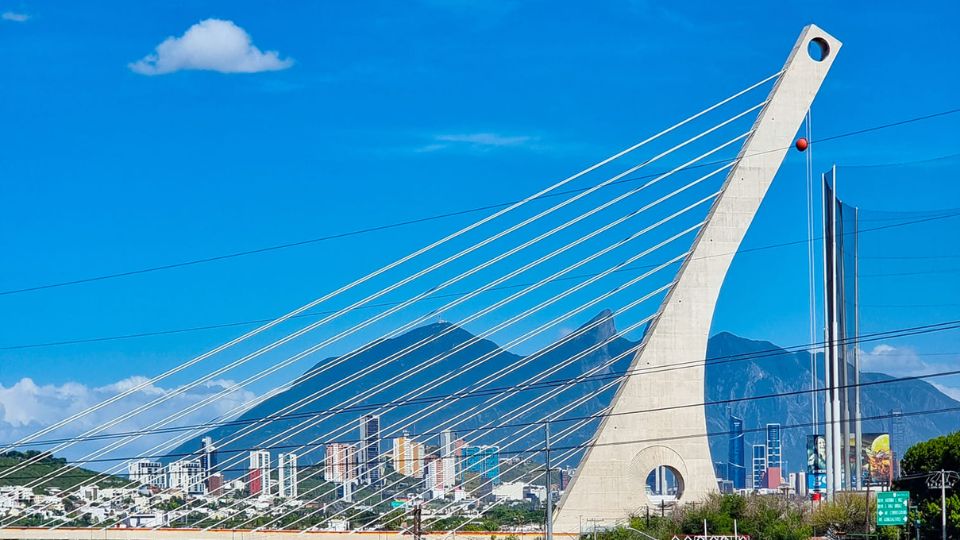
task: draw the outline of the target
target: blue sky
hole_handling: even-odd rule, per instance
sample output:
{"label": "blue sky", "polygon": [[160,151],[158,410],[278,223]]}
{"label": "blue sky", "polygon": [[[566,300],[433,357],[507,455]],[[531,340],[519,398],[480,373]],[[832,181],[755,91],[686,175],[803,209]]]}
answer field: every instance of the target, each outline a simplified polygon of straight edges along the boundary
{"label": "blue sky", "polygon": [[[844,41],[844,47],[813,108],[814,139],[957,107],[958,4],[944,1],[913,10],[894,2],[838,5],[818,2],[691,2],[684,6],[638,1],[580,3],[433,1],[324,3],[294,2],[268,6],[252,2],[129,3],[0,2],[0,118],[1,251],[0,290],[15,289],[205,257],[511,200],[528,194],[778,70],[802,26],[813,21]],[[478,216],[469,216],[207,264],[62,288],[0,296],[0,347],[189,327],[273,317],[406,253]],[[845,167],[841,191],[847,200],[870,210],[921,212],[959,206],[958,160],[908,164],[956,152],[960,114],[814,146],[817,172],[836,162]],[[0,351],[0,395],[6,396],[7,422],[46,421],[19,408],[13,420],[13,400],[68,399],[73,383],[87,391],[160,371],[239,334],[238,327],[149,338]],[[808,341],[805,249],[801,246],[738,256],[723,292],[713,328],[789,346]],[[876,303],[913,306],[865,311],[864,330],[876,331],[958,318],[960,297],[955,272],[960,259],[867,261],[879,274],[919,268],[940,272],[915,276],[877,276],[863,289]],[[805,238],[804,157],[790,153],[743,247],[766,245]],[[258,49],[237,62],[216,56],[204,61],[177,47],[156,53],[159,44],[210,18],[228,21]],[[888,344],[871,361],[899,374],[956,366],[955,334]],[[957,221],[948,219],[874,241],[871,255],[954,256]],[[31,378],[38,389],[10,390],[24,378]],[[194,69],[198,62],[246,74]],[[897,168],[860,166],[907,162]]]}

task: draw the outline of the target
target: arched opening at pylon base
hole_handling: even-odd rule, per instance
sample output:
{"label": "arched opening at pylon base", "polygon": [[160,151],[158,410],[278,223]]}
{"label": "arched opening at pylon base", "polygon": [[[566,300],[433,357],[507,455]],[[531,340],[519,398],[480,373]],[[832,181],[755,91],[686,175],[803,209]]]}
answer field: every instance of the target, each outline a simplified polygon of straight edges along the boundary
{"label": "arched opening at pylon base", "polygon": [[647,475],[644,487],[648,499],[655,504],[675,502],[682,497],[684,489],[684,481],[682,475],[673,467],[661,465],[651,470]]}

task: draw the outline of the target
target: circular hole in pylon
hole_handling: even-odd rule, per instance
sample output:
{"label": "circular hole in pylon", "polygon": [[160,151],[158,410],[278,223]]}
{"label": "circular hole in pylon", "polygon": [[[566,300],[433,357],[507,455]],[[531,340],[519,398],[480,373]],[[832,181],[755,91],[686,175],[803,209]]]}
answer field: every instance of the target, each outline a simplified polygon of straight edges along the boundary
{"label": "circular hole in pylon", "polygon": [[667,503],[681,499],[684,489],[684,481],[681,475],[675,468],[666,465],[662,465],[655,468],[649,472],[646,478],[645,488],[648,499],[657,504],[662,501]]}
{"label": "circular hole in pylon", "polygon": [[810,40],[808,44],[808,53],[812,59],[818,62],[822,61],[827,58],[830,52],[829,44],[822,38],[817,37]]}

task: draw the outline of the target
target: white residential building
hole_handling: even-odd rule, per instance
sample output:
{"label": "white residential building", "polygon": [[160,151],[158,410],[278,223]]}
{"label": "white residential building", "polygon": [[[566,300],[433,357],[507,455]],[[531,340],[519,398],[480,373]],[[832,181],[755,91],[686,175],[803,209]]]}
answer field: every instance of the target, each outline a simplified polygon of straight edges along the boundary
{"label": "white residential building", "polygon": [[293,453],[280,453],[278,456],[278,462],[279,496],[287,498],[296,498],[298,495],[298,470],[297,455]]}
{"label": "white residential building", "polygon": [[196,495],[205,493],[205,489],[203,468],[199,460],[196,459],[192,460],[182,460],[174,462],[169,465],[169,477],[168,484],[170,489],[179,489],[188,494]]}
{"label": "white residential building", "polygon": [[444,496],[446,492],[443,463],[441,458],[435,455],[430,455],[425,460],[425,487],[430,491],[432,498],[436,499]]}
{"label": "white residential building", "polygon": [[445,490],[448,491],[455,486],[457,477],[457,444],[452,431],[448,429],[441,432],[441,446],[440,455],[442,460],[444,485]]}
{"label": "white residential building", "polygon": [[352,445],[341,443],[330,443],[325,446],[324,473],[324,479],[330,482],[336,482],[341,483],[349,481],[354,481],[357,479],[359,463],[358,462],[359,453],[357,447]]}
{"label": "white residential building", "polygon": [[506,482],[493,487],[493,494],[498,501],[501,500],[520,501],[524,499],[526,484],[522,482]]}
{"label": "white residential building", "polygon": [[94,501],[98,499],[99,495],[99,487],[96,485],[87,485],[85,486],[81,486],[78,490],[78,494],[80,498],[86,501]]}
{"label": "white residential building", "polygon": [[271,469],[271,456],[268,450],[255,450],[250,453],[248,486],[251,495],[270,495],[272,490]]}
{"label": "white residential building", "polygon": [[155,486],[163,489],[168,487],[167,477],[164,473],[164,468],[161,463],[145,459],[142,459],[128,463],[128,469],[129,481],[137,483],[141,485]]}

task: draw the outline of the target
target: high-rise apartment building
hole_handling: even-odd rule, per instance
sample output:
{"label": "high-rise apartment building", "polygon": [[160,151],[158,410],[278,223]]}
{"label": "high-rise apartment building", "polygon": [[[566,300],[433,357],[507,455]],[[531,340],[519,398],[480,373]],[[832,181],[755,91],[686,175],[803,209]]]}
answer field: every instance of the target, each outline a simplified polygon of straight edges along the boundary
{"label": "high-rise apartment building", "polygon": [[766,426],[766,453],[767,467],[781,467],[782,446],[781,439],[781,425],[778,423],[768,423]]}
{"label": "high-rise apartment building", "polygon": [[801,471],[802,472],[789,473],[788,480],[790,487],[797,496],[807,496],[807,484],[806,473]]}
{"label": "high-rise apartment building", "polygon": [[455,483],[463,483],[463,473],[464,469],[463,460],[464,457],[463,448],[467,445],[463,439],[455,439],[453,445],[454,445],[455,479]]}
{"label": "high-rise apartment building", "polygon": [[757,490],[766,487],[766,471],[767,467],[766,454],[766,445],[753,445],[752,460],[752,489]]}
{"label": "high-rise apartment building", "polygon": [[781,425],[778,423],[768,423],[766,426],[766,487],[770,489],[778,489],[781,483],[782,461]]}
{"label": "high-rise apartment building", "polygon": [[289,498],[296,498],[298,495],[298,458],[296,454],[292,453],[280,453],[278,456],[278,493],[280,497]]}
{"label": "high-rise apartment building", "polygon": [[197,495],[205,493],[206,489],[203,470],[199,459],[192,460],[182,460],[174,462],[169,465],[169,477],[168,484],[170,489],[178,489],[188,494]]}
{"label": "high-rise apartment building", "polygon": [[359,479],[361,484],[372,485],[379,484],[381,475],[380,466],[380,416],[368,414],[361,417],[360,422],[361,445],[360,450],[360,472]]}
{"label": "high-rise apartment building", "polygon": [[743,420],[730,414],[729,421],[729,437],[728,460],[727,474],[735,489],[742,489],[746,488],[745,449],[744,442]]}
{"label": "high-rise apartment building", "polygon": [[324,471],[324,479],[327,481],[340,483],[349,482],[353,482],[357,480],[359,463],[358,457],[358,450],[356,446],[342,443],[330,443],[325,446]]}
{"label": "high-rise apartment building", "polygon": [[271,457],[269,451],[265,450],[257,450],[250,452],[250,456],[248,479],[248,488],[251,496],[256,495],[268,495],[272,492],[271,479]]}
{"label": "high-rise apartment building", "polygon": [[154,486],[163,489],[168,488],[167,478],[162,463],[144,459],[128,463],[129,480],[145,486]]}
{"label": "high-rise apartment building", "polygon": [[394,469],[399,473],[409,477],[422,478],[424,474],[423,460],[424,450],[424,445],[410,438],[408,434],[404,432],[403,436],[393,439],[392,461]]}
{"label": "high-rise apartment building", "polygon": [[213,490],[210,485],[210,479],[218,470],[218,459],[217,450],[213,443],[213,439],[209,436],[206,436],[201,439],[200,446],[200,462],[205,484],[209,492]]}
{"label": "high-rise apartment building", "polygon": [[430,491],[432,498],[440,498],[444,496],[446,492],[445,485],[443,459],[438,456],[433,454],[426,457],[425,462],[426,471],[425,478],[425,487]]}
{"label": "high-rise apartment building", "polygon": [[453,433],[450,429],[441,431],[441,444],[440,457],[442,461],[444,486],[445,490],[449,490],[455,486],[457,482],[457,448]]}

